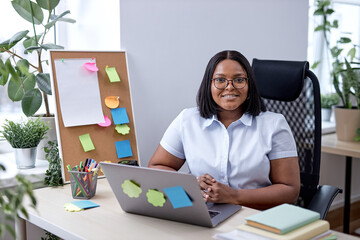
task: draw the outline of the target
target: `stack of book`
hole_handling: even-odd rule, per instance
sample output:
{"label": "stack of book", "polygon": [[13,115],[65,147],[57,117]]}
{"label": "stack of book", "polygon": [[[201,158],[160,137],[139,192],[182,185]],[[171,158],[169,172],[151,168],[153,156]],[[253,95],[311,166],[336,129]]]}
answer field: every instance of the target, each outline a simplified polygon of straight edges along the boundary
{"label": "stack of book", "polygon": [[320,220],[320,214],[316,212],[293,205],[287,204],[283,204],[276,207],[258,213],[245,218],[247,224],[240,225],[235,231],[227,233],[218,234],[213,237],[216,239],[263,239],[286,240],[305,240],[309,239],[324,240],[336,239],[336,236],[329,230],[330,226],[328,222],[324,220]]}

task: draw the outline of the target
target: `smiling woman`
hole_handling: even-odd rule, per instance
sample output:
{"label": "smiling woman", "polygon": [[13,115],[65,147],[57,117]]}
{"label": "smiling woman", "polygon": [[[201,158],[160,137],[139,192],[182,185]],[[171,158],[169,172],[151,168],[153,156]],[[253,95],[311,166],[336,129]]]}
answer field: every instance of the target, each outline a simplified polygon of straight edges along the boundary
{"label": "smiling woman", "polygon": [[294,203],[298,197],[300,185],[299,169],[295,142],[284,116],[267,111],[256,87],[254,73],[247,59],[240,53],[236,51],[222,51],[210,59],[200,86],[197,99],[198,107],[183,110],[167,129],[158,147],[149,163],[149,167],[177,171],[186,162],[192,174],[196,176],[205,201],[209,202],[237,204],[260,209],[266,209],[284,203]]}

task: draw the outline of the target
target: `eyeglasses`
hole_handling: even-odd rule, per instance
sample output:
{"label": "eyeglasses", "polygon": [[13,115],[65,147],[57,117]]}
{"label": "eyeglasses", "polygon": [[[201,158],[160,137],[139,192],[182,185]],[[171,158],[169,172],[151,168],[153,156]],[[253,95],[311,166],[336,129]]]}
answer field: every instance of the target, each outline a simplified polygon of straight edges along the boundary
{"label": "eyeglasses", "polygon": [[214,81],[214,86],[218,89],[222,90],[226,88],[229,84],[230,80],[231,81],[234,88],[237,89],[241,89],[245,87],[247,82],[248,78],[238,77],[239,78],[234,78],[236,79],[229,80],[225,78],[215,78],[211,80]]}

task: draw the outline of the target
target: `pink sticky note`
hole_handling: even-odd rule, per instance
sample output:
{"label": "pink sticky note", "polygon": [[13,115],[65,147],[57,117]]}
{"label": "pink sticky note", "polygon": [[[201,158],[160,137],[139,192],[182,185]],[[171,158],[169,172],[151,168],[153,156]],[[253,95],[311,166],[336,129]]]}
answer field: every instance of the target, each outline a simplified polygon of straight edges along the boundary
{"label": "pink sticky note", "polygon": [[84,66],[87,70],[91,71],[96,72],[99,70],[96,65],[97,64],[92,62],[88,62],[84,64]]}
{"label": "pink sticky note", "polygon": [[106,116],[104,116],[104,118],[105,122],[103,123],[98,123],[98,125],[103,127],[107,127],[111,125],[111,120]]}

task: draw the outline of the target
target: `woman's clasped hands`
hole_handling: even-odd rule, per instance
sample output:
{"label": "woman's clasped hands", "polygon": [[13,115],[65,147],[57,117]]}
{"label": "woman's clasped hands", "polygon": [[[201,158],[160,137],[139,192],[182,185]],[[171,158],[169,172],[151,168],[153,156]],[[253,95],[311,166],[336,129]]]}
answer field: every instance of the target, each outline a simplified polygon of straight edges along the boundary
{"label": "woman's clasped hands", "polygon": [[197,176],[197,181],[201,189],[202,195],[204,199],[206,202],[221,203],[231,203],[236,204],[236,190],[226,185],[219,182],[209,174],[205,174],[198,177]]}

